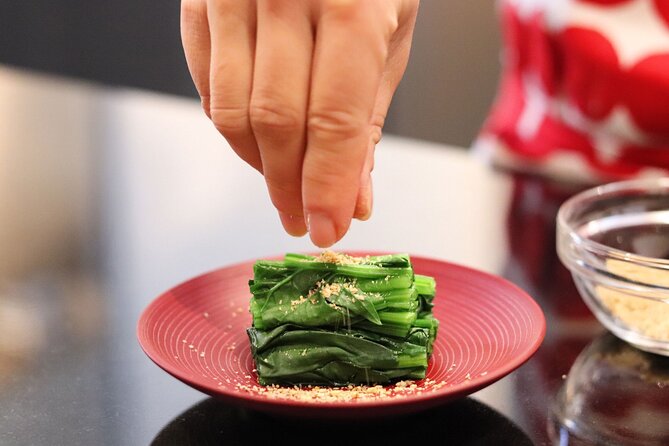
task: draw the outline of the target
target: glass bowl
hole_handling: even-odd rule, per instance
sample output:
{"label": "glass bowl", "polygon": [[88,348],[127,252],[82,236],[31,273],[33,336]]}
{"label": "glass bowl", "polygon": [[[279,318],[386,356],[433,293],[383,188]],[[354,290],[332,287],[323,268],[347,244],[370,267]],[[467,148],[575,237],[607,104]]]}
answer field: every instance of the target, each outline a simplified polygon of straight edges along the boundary
{"label": "glass bowl", "polygon": [[581,296],[600,322],[616,336],[643,350],[669,356],[669,177],[626,181],[608,184],[587,190],[572,197],[561,206],[557,219],[557,248],[560,259],[571,272]]}

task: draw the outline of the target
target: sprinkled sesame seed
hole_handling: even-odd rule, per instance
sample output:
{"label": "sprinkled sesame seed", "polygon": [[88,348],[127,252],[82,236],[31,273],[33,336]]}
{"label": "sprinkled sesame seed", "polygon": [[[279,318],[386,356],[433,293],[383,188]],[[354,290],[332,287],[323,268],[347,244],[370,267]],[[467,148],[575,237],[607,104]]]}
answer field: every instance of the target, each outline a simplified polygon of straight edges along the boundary
{"label": "sprinkled sesame seed", "polygon": [[320,294],[325,298],[328,298],[334,295],[336,295],[340,294],[342,288],[340,284],[336,283],[327,284],[323,283],[320,287],[319,290]]}
{"label": "sprinkled sesame seed", "polygon": [[294,300],[290,302],[291,307],[294,308],[294,307],[303,303],[307,301],[307,300],[304,296],[300,296],[299,299]]}
{"label": "sprinkled sesame seed", "polygon": [[345,402],[372,401],[391,398],[404,398],[414,395],[433,392],[444,386],[446,382],[437,382],[427,379],[420,385],[411,380],[399,381],[395,385],[386,387],[379,385],[366,386],[350,384],[344,387],[301,386],[285,387],[274,385],[266,386],[250,385],[239,383],[235,385],[236,390],[263,395],[270,399],[276,399],[305,402]]}
{"label": "sprinkled sesame seed", "polygon": [[352,256],[342,253],[336,253],[330,250],[326,250],[318,256],[314,258],[315,262],[327,263],[331,263],[340,265],[363,264],[369,262],[369,256],[361,257],[356,257]]}

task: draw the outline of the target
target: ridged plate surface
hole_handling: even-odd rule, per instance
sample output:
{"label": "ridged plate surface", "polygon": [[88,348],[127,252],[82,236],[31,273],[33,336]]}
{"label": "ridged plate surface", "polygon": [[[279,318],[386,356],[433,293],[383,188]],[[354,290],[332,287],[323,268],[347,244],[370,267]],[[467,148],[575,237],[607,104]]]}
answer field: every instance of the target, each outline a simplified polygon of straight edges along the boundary
{"label": "ridged plate surface", "polygon": [[441,322],[426,380],[417,382],[417,389],[372,401],[299,401],[270,398],[266,395],[252,390],[257,384],[249,343],[245,330],[250,324],[248,280],[252,277],[252,262],[234,265],[202,275],[173,288],[157,298],[146,308],[138,323],[138,339],[146,354],[161,368],[187,384],[203,392],[248,407],[282,414],[316,417],[342,417],[377,416],[421,410],[476,391],[498,380],[527,361],[540,345],[545,333],[545,321],[541,310],[531,297],[514,285],[501,278],[469,268],[441,261],[411,256],[416,273],[434,276],[437,282],[434,314]]}

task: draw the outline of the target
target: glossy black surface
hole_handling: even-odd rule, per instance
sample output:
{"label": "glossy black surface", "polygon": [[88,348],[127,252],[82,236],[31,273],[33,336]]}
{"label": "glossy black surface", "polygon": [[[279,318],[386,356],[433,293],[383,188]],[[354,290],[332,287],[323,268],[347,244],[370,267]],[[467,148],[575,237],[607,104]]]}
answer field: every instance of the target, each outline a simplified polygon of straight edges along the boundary
{"label": "glossy black surface", "polygon": [[574,444],[598,443],[640,445],[669,445],[669,404],[669,358],[641,351],[618,339],[608,332],[596,339],[583,350],[572,367],[554,402],[549,430],[555,438],[569,439]]}
{"label": "glossy black surface", "polygon": [[183,445],[276,443],[383,444],[393,440],[470,445],[614,444],[609,429],[615,424],[621,444],[667,444],[669,363],[665,359],[637,351],[605,333],[581,301],[569,275],[555,255],[555,215],[561,202],[577,189],[526,176],[490,173],[457,150],[388,138],[378,150],[376,217],[352,229],[340,249],[404,250],[475,266],[505,276],[529,292],[544,310],[548,325],[546,339],[536,355],[516,372],[469,398],[421,414],[362,425],[348,426],[272,418],[219,403],[171,378],[143,355],[135,338],[136,321],[143,308],[161,291],[198,273],[241,260],[311,248],[306,240],[292,240],[282,234],[260,180],[243,168],[216,135],[201,136],[206,130],[197,103],[107,90],[39,78],[22,83],[23,76],[4,76],[0,69],[0,86],[15,82],[11,89],[0,89],[0,113],[11,126],[0,134],[0,178],[7,187],[0,189],[0,331],[0,445]]}
{"label": "glossy black surface", "polygon": [[502,446],[523,446],[532,444],[528,437],[509,420],[480,402],[465,398],[446,406],[415,415],[381,421],[371,421],[363,422],[347,421],[343,427],[340,423],[317,423],[307,420],[278,418],[258,413],[230,407],[213,399],[207,399],[178,416],[158,434],[151,444],[155,446],[180,445],[254,445],[281,444],[310,445],[316,443],[323,445],[362,444],[410,444],[421,441],[439,441],[447,444],[470,445],[494,444]]}

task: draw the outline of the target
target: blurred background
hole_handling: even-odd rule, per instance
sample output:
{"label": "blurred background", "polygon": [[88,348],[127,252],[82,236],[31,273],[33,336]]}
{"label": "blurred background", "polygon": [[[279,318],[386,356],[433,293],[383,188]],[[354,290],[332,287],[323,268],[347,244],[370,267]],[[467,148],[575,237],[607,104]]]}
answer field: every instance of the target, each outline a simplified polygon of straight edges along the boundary
{"label": "blurred background", "polygon": [[[195,92],[185,64],[179,36],[179,1],[121,0],[111,2],[100,0],[41,0],[19,1],[4,0],[0,2],[0,63],[82,78],[113,85],[128,86],[186,96],[195,97]],[[499,69],[499,33],[493,0],[451,0],[447,1],[425,1],[421,3],[409,67],[395,98],[386,127],[389,133],[463,146],[469,144],[483,121],[494,95]]]}
{"label": "blurred background", "polygon": [[[228,263],[281,252],[313,249],[307,240],[285,237],[270,204],[261,178],[242,165],[200,111],[179,40],[179,1],[129,0],[0,0],[0,407],[10,408],[0,418],[0,444],[139,444],[137,438],[149,439],[170,419],[203,396],[156,369],[137,347],[134,331],[139,314],[154,296],[186,278]],[[504,221],[506,183],[457,155],[445,165],[435,162],[431,154],[444,148],[437,142],[466,148],[475,136],[494,97],[499,68],[497,24],[493,1],[422,1],[409,67],[391,108],[385,133],[429,141],[389,140],[378,155],[379,189],[394,187],[393,174],[408,168],[425,173],[395,197],[379,195],[373,222],[355,226],[340,247],[405,251],[453,260],[495,272],[504,257],[505,241],[500,229],[481,230],[482,237],[433,237],[447,227],[464,227]],[[415,199],[426,190],[439,190],[449,207],[433,203],[422,233],[402,238],[430,198]],[[474,175],[480,188],[463,196],[456,185]],[[396,216],[393,200],[405,202],[406,215]],[[400,154],[408,146],[416,150],[408,164]],[[502,197],[490,206],[491,193]]]}

